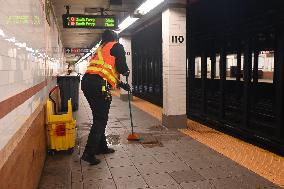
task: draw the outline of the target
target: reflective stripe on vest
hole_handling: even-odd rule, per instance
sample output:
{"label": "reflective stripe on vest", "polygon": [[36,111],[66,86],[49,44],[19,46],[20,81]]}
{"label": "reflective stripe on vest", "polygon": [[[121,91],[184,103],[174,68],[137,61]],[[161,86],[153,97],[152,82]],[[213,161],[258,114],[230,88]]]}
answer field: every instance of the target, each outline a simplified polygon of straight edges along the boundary
{"label": "reflective stripe on vest", "polygon": [[[101,45],[97,50],[95,56],[91,59],[90,64],[87,68],[86,74],[87,73],[92,74],[96,74],[100,75],[103,78],[107,80],[109,84],[111,84],[113,88],[116,88],[116,86],[118,75],[115,68],[115,59],[114,57],[110,55],[110,50],[116,42],[110,42],[106,44],[102,47]],[[103,51],[104,53],[104,54],[102,53]]]}

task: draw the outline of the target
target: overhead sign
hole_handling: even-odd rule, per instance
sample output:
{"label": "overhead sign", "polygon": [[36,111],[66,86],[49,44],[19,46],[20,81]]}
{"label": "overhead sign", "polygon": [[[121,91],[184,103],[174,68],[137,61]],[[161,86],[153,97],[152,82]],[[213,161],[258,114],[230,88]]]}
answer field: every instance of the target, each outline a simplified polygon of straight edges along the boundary
{"label": "overhead sign", "polygon": [[117,27],[117,22],[116,17],[112,16],[100,15],[91,15],[71,14],[65,14],[62,16],[63,22],[63,28],[80,28],[99,29],[116,29]]}
{"label": "overhead sign", "polygon": [[22,15],[20,16],[8,16],[7,19],[6,23],[8,24],[21,25],[40,25],[41,23],[40,17],[38,16],[34,16]]}
{"label": "overhead sign", "polygon": [[86,48],[65,48],[65,53],[68,54],[76,54],[85,53],[89,53],[90,51],[90,49]]}

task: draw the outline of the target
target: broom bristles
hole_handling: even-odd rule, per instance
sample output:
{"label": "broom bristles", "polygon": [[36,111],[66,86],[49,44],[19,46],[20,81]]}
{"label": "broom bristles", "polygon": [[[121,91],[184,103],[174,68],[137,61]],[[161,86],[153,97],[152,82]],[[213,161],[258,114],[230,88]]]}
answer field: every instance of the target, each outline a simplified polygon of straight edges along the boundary
{"label": "broom bristles", "polygon": [[135,134],[129,134],[127,140],[136,140],[136,141],[140,140],[140,139],[139,135],[134,133]]}

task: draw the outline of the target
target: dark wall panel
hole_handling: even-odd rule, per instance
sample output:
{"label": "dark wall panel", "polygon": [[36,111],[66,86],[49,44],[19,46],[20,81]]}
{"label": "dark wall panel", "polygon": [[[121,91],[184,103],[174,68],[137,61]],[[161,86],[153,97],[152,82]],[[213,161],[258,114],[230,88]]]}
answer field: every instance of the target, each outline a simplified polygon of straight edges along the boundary
{"label": "dark wall panel", "polygon": [[134,95],[147,100],[153,103],[158,105],[162,105],[162,43],[162,26],[161,20],[144,28],[139,31],[132,36],[132,46],[133,58],[132,62],[133,66],[133,93]]}
{"label": "dark wall panel", "polygon": [[[187,18],[187,55],[188,59],[187,90],[187,111],[188,117],[229,133],[279,153],[284,154],[283,117],[283,73],[283,60],[284,46],[283,40],[284,16],[284,1],[280,0],[264,1],[266,0],[253,0],[249,1],[241,0],[218,0],[214,1],[208,0],[200,0],[196,2],[188,5]],[[274,53],[274,66],[273,81],[269,82],[265,82],[261,81],[262,72],[258,68],[258,56],[261,51],[269,51]],[[228,66],[227,55],[234,54],[236,58],[236,65],[228,71]],[[196,76],[196,63],[194,58],[201,57],[201,74]],[[211,59],[211,73],[208,72],[207,58]],[[220,77],[216,77],[216,68],[219,69]]]}

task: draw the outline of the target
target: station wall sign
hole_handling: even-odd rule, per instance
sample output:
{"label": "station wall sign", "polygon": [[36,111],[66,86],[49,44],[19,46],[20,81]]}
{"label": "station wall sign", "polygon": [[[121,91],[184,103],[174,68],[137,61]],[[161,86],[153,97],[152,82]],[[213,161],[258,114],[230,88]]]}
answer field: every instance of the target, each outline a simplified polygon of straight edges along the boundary
{"label": "station wall sign", "polygon": [[117,20],[115,16],[101,15],[92,15],[74,14],[65,14],[62,16],[63,22],[63,28],[79,28],[98,29],[116,29],[117,27]]}
{"label": "station wall sign", "polygon": [[40,25],[42,22],[40,16],[35,16],[23,15],[11,16],[12,15],[8,16],[6,22],[7,24],[20,25]]}
{"label": "station wall sign", "polygon": [[86,48],[65,48],[65,53],[68,54],[74,54],[89,53],[90,51],[90,49]]}
{"label": "station wall sign", "polygon": [[181,35],[180,36],[174,35],[172,36],[171,37],[171,41],[172,43],[176,43],[181,44],[185,42],[185,37]]}

